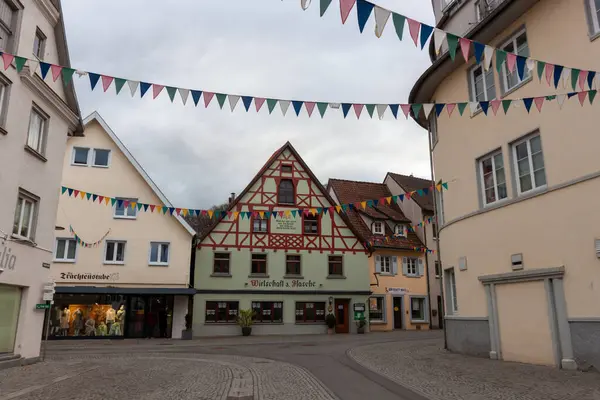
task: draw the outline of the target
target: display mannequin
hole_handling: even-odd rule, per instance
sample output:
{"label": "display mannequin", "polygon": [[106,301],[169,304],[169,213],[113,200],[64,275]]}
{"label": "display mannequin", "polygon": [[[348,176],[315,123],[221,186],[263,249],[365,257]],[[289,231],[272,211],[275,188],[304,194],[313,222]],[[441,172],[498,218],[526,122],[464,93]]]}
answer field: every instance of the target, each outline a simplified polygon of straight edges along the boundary
{"label": "display mannequin", "polygon": [[88,336],[95,336],[95,320],[91,318],[85,322],[85,335]]}
{"label": "display mannequin", "polygon": [[107,326],[104,322],[100,322],[99,326],[96,329],[96,336],[106,336],[108,331]]}
{"label": "display mannequin", "polygon": [[111,307],[106,311],[105,318],[106,324],[109,331],[111,327],[115,321],[116,315],[116,311]]}
{"label": "display mannequin", "polygon": [[122,336],[123,334],[123,325],[125,314],[125,310],[124,305],[121,305],[119,309],[116,313],[116,317],[115,321],[110,328],[109,332],[109,336]]}
{"label": "display mannequin", "polygon": [[83,315],[82,310],[78,308],[73,314],[73,322],[74,336],[79,336],[80,332],[83,328]]}
{"label": "display mannequin", "polygon": [[51,336],[55,336],[59,334],[61,330],[61,317],[62,313],[61,312],[60,307],[55,307],[52,313],[52,317],[50,321],[51,328],[49,333]]}
{"label": "display mannequin", "polygon": [[68,336],[68,332],[70,320],[70,311],[66,306],[62,311],[60,319],[61,336]]}

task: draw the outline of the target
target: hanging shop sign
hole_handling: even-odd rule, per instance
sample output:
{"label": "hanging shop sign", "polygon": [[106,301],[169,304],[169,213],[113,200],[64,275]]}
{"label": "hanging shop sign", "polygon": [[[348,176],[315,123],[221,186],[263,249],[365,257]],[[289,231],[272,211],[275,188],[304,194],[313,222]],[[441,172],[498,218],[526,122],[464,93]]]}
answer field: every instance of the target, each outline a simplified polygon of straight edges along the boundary
{"label": "hanging shop sign", "polygon": [[397,295],[403,295],[408,293],[408,289],[404,288],[399,288],[389,287],[391,288],[386,288],[386,293]]}
{"label": "hanging shop sign", "polygon": [[5,244],[0,244],[0,272],[7,270],[14,270],[16,265],[17,260],[17,256],[11,253],[12,249]]}
{"label": "hanging shop sign", "polygon": [[253,279],[248,282],[251,287],[256,288],[295,288],[293,289],[302,288],[316,288],[318,284],[314,281],[310,280],[304,281],[306,280],[291,279],[293,280],[267,280]]}
{"label": "hanging shop sign", "polygon": [[74,281],[84,281],[88,280],[101,281],[119,281],[119,273],[75,273],[67,272],[65,273],[60,273],[59,278],[63,280]]}

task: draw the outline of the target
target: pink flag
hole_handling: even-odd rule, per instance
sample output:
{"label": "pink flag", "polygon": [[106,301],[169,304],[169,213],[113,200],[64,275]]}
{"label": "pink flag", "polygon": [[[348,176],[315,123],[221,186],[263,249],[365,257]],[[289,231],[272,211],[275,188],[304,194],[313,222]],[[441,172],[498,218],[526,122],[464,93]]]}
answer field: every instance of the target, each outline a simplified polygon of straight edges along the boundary
{"label": "pink flag", "polygon": [[535,96],[534,101],[536,105],[537,110],[538,108],[538,112],[541,112],[543,103],[544,103],[545,97],[541,96],[543,97],[536,97]]}
{"label": "pink flag", "polygon": [[51,65],[51,69],[52,73],[53,81],[56,81],[60,75],[63,68],[62,66],[55,65]]}
{"label": "pink flag", "polygon": [[316,104],[315,102],[310,102],[306,101],[305,104],[309,117],[311,116]]}
{"label": "pink flag", "polygon": [[105,93],[111,84],[114,78],[110,76],[105,76],[103,75],[101,76],[103,88],[103,89]]}
{"label": "pink flag", "polygon": [[421,25],[420,22],[407,18],[409,29],[410,34],[415,44],[417,47],[417,43],[420,29]]}
{"label": "pink flag", "polygon": [[411,105],[409,104],[401,104],[400,106],[407,120],[410,112]]}
{"label": "pink flag", "polygon": [[358,120],[360,117],[360,115],[364,106],[363,104],[353,104],[353,107]]}
{"label": "pink flag", "polygon": [[[588,71],[586,70],[582,70],[580,71],[579,80],[579,85],[581,90],[585,90],[585,83],[588,76]],[[591,86],[590,89],[592,89]]]}
{"label": "pink flag", "polygon": [[6,53],[2,53],[2,57],[4,64],[4,69],[7,70],[8,68],[12,63],[14,59],[14,55]]}
{"label": "pink flag", "polygon": [[447,102],[446,107],[449,117],[451,116],[454,109],[455,109],[456,105],[455,103],[448,103]]}
{"label": "pink flag", "polygon": [[164,87],[163,85],[153,84],[153,99],[155,99],[160,93]]}
{"label": "pink flag", "polygon": [[462,54],[466,62],[468,62],[469,56],[470,54],[471,42],[469,39],[463,38],[459,38],[459,42],[461,49]]}
{"label": "pink flag", "polygon": [[340,0],[340,7],[342,23],[345,24],[345,23],[350,12],[354,6],[356,1],[357,0]]}
{"label": "pink flag", "polygon": [[255,101],[256,111],[258,112],[261,108],[265,101],[265,98],[261,98],[255,97]]}
{"label": "pink flag", "polygon": [[497,114],[497,112],[501,104],[501,100],[496,99],[491,101],[490,104],[491,105],[494,116],[498,115]]}
{"label": "pink flag", "polygon": [[204,91],[203,94],[205,107],[209,107],[208,106],[214,96],[214,93]]}
{"label": "pink flag", "polygon": [[546,78],[548,85],[551,85],[554,69],[554,65],[552,64],[547,63],[545,66],[545,72]]}
{"label": "pink flag", "polygon": [[516,63],[516,54],[512,53],[507,53],[507,65],[508,69],[510,72],[514,72]]}
{"label": "pink flag", "polygon": [[588,92],[586,91],[582,91],[584,92],[578,92],[578,96],[581,106],[583,106],[585,100],[588,95]]}

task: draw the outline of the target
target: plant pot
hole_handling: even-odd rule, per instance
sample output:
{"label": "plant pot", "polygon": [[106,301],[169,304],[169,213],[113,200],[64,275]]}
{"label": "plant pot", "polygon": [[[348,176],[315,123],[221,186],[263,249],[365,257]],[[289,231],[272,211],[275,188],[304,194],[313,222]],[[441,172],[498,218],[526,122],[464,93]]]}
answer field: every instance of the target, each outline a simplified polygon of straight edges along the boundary
{"label": "plant pot", "polygon": [[251,327],[242,327],[242,335],[245,336],[250,336],[252,329]]}
{"label": "plant pot", "polygon": [[357,333],[360,334],[364,334],[365,332],[365,328],[363,327],[357,327]]}
{"label": "plant pot", "polygon": [[328,328],[327,331],[328,335],[333,335],[334,333],[334,328]]}
{"label": "plant pot", "polygon": [[193,336],[193,332],[192,329],[184,329],[186,330],[182,330],[181,340],[192,340]]}

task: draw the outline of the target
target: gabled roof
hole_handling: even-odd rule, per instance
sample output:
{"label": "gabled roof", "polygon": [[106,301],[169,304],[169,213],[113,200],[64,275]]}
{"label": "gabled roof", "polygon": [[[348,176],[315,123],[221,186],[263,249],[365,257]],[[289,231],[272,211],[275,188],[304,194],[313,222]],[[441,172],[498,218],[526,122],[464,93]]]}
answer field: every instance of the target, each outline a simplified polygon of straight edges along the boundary
{"label": "gabled roof", "polygon": [[[311,180],[321,192],[322,194],[332,206],[336,204],[324,186],[322,185],[302,158],[289,141],[287,141],[284,145],[275,151],[267,161],[250,182],[228,207],[227,212],[234,210],[239,202],[268,169],[269,167],[286,149],[290,151],[306,172]],[[360,239],[362,237],[344,213],[340,213],[339,215],[356,237]],[[214,225],[201,236],[199,242],[202,242],[222,220],[225,217],[222,215]]]}
{"label": "gabled roof", "polygon": [[[347,214],[351,223],[359,233],[360,237],[363,242],[368,241],[373,243],[377,236],[373,234],[371,228],[365,222],[361,216],[362,214],[373,220],[390,221],[392,225],[399,224],[408,224],[410,221],[403,213],[397,204],[380,203],[373,207],[348,209]],[[336,179],[330,179],[328,183],[328,189],[332,189],[335,195],[341,204],[356,203],[371,200],[378,200],[392,195],[387,186],[382,183],[365,182]],[[413,232],[409,232],[408,238],[398,237],[391,239],[387,242],[380,243],[376,243],[374,247],[381,247],[403,249],[410,249],[423,246],[422,242],[418,238]],[[386,223],[384,223],[385,231],[385,236],[392,237],[394,233],[391,227]]]}
{"label": "gabled roof", "polygon": [[[429,188],[432,184],[431,180],[415,177],[411,175],[409,176],[388,172],[388,174],[397,184],[401,186],[404,191],[410,192],[425,188]],[[416,195],[411,197],[423,210],[433,212],[434,208],[433,190],[429,190],[428,193],[423,196]]]}
{"label": "gabled roof", "polygon": [[[99,123],[100,125],[121,151],[136,170],[164,205],[170,207],[174,207],[171,203],[154,182],[122,142],[99,114],[99,113],[95,111],[84,119],[84,126],[87,126],[90,122],[95,121]],[[192,236],[196,234],[194,230],[179,214],[173,217],[175,217]]]}

